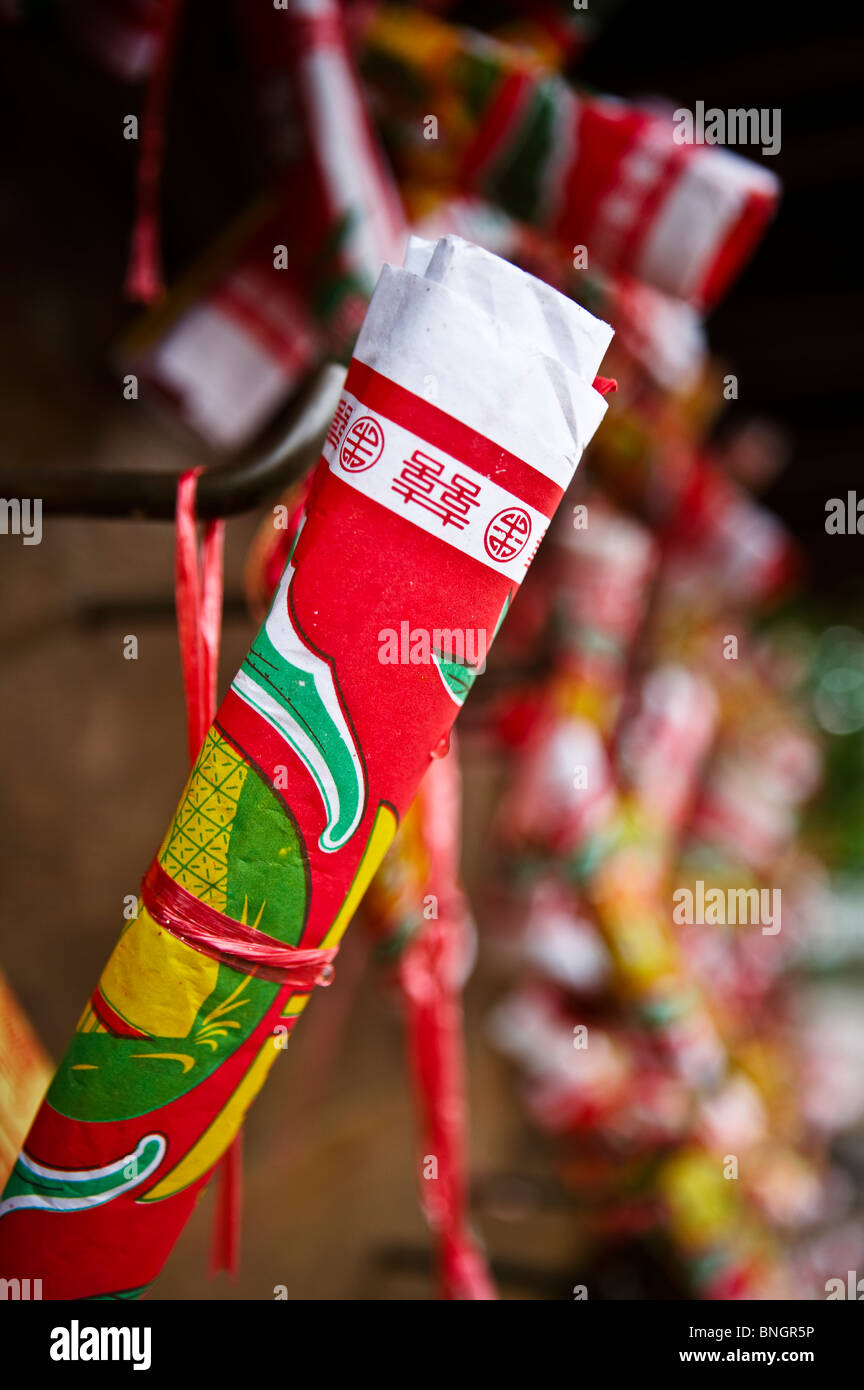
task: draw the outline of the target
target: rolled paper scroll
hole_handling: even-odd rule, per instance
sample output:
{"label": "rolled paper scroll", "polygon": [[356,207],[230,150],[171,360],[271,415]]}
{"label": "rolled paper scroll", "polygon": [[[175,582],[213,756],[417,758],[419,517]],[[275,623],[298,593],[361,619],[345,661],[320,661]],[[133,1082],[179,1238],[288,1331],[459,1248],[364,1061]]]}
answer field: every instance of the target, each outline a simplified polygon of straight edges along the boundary
{"label": "rolled paper scroll", "polygon": [[[755,246],[775,208],[780,183],[770,170],[716,145],[679,143],[673,115],[571,87],[560,75],[520,48],[406,9],[382,7],[367,37],[367,68],[381,105],[383,124],[402,170],[420,181],[434,181],[480,194],[521,220],[544,229],[558,241],[576,266],[630,275],[670,295],[704,307],[716,304]],[[428,112],[439,122],[430,138]]]}
{"label": "rolled paper scroll", "polygon": [[599,270],[575,269],[570,259],[561,255],[560,245],[550,236],[508,215],[500,207],[472,194],[445,196],[425,183],[403,186],[403,194],[416,234],[435,240],[449,233],[458,235],[520,266],[580,303],[592,313],[611,323],[615,329],[613,377],[629,371],[625,363],[636,365],[654,387],[677,394],[693,388],[705,366],[707,347],[702,317],[693,305],[665,294],[627,275],[608,275]]}
{"label": "rolled paper scroll", "polygon": [[407,269],[385,267],[371,301],[293,550],[267,617],[209,730],[138,907],[101,976],[0,1201],[0,1275],[42,1277],[44,1298],[135,1296],[153,1281],[309,997],[312,982],[326,983],[331,955],[433,758],[446,749],[451,727],[523,576],[606,405],[592,383],[612,334],[608,326],[504,262],[456,238],[412,245]]}
{"label": "rolled paper scroll", "polygon": [[[156,308],[145,315],[124,338],[117,353],[120,372],[134,371],[147,395],[215,450],[234,450],[248,445],[287,403],[325,355],[339,356],[346,348],[345,332],[330,333],[312,310],[290,247],[284,267],[278,248],[286,244],[285,220],[268,198],[255,204],[230,228]],[[321,291],[332,290],[331,303],[341,304],[335,256],[317,267],[316,285]],[[353,339],[366,302],[359,294],[354,296],[356,317],[348,343]]]}
{"label": "rolled paper scroll", "polygon": [[[399,192],[380,149],[350,52],[346,10],[337,0],[284,0],[278,5],[251,5],[236,0],[237,18],[265,117],[268,150],[284,205],[286,233],[291,237],[291,247],[307,272],[331,244],[337,243],[343,280],[369,298],[383,261],[402,256],[408,236]],[[318,295],[320,316],[335,314],[344,285],[322,287]]]}
{"label": "rolled paper scroll", "polygon": [[151,393],[212,447],[231,450],[247,445],[298,390],[315,366],[329,356],[347,362],[383,262],[401,258],[407,235],[399,194],[379,150],[349,56],[340,7],[329,0],[288,0],[282,7],[238,5],[238,15],[252,68],[267,111],[270,154],[276,176],[273,196],[260,201],[220,238],[162,305],[131,333],[121,351],[121,362],[140,377]]}

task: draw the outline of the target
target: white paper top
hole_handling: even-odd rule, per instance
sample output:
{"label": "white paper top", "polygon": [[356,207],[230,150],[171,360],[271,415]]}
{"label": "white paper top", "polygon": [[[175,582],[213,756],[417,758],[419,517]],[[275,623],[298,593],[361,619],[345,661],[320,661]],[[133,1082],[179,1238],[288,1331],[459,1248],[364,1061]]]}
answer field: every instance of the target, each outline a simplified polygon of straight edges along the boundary
{"label": "white paper top", "polygon": [[412,237],[406,257],[407,270],[384,266],[355,348],[355,357],[406,389],[433,403],[566,489],[585,448],[604,415],[607,404],[591,384],[613,333],[610,327],[539,280],[461,238],[446,236],[434,245]]}

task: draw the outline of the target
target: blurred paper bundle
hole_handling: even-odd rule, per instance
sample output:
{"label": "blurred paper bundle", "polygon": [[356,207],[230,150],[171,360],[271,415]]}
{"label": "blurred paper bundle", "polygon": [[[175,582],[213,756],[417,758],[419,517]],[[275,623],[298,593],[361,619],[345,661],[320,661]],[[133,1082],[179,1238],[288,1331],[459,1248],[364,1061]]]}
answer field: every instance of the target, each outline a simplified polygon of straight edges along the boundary
{"label": "blurred paper bundle", "polygon": [[[25,763],[8,770],[10,920],[28,919],[1,956],[35,1026],[0,978],[0,1158],[7,1251],[42,1250],[63,1296],[138,1296],[158,1271],[214,1171],[223,1175],[216,1220],[239,1241],[236,1133],[272,1061],[274,1031],[293,1032],[291,1085],[246,1155],[247,1179],[269,1214],[246,1222],[249,1288],[267,1287],[280,1261],[321,1258],[315,1297],[368,1297],[815,1300],[864,1261],[864,1021],[862,987],[864,668],[856,499],[830,442],[837,375],[816,271],[775,269],[788,196],[793,243],[814,200],[805,141],[783,162],[774,101],[754,110],[753,140],[713,139],[677,101],[735,74],[686,55],[680,95],[640,50],[634,7],[620,0],[595,5],[221,0],[209,16],[176,0],[24,0],[0,6],[10,85],[62,79],[82,92],[77,147],[54,163],[54,205],[67,206],[63,265],[49,267],[27,160],[9,163],[11,261],[24,267],[9,343],[11,434],[27,441],[0,471],[3,577],[23,618],[3,631],[11,658],[44,662],[4,686],[8,723],[40,743],[32,684],[56,686],[55,612],[82,647],[74,676],[84,712],[63,773],[102,827],[99,855],[89,850],[85,816],[41,884],[29,847],[60,832]],[[228,531],[226,645],[241,663],[154,862],[212,915],[192,935],[142,897],[118,846],[158,834],[183,778],[169,552],[151,539],[192,469],[204,525],[246,512]],[[111,938],[100,934],[55,1003],[37,961],[64,946],[47,904],[76,884],[75,931],[88,931],[98,876],[133,909],[26,1145],[52,1070],[35,1034],[62,1040]],[[125,643],[145,621],[159,630],[138,693],[88,648],[119,623]],[[306,947],[320,972],[355,910],[360,920],[331,990],[297,1023],[320,976],[298,983],[282,956]],[[103,1199],[78,1259],[73,1188],[114,1179],[119,1159],[138,1166]],[[244,949],[277,952],[265,969],[199,943],[233,926]],[[47,544],[21,550],[23,499],[38,499]],[[835,497],[845,536],[828,556],[821,518]],[[201,593],[193,625],[206,646],[219,620]],[[130,1063],[151,1057],[156,1089],[129,1087]],[[341,1238],[356,1227],[359,1250],[334,1274]],[[801,71],[787,54],[775,81],[793,94]],[[125,785],[125,758],[138,757],[135,799]],[[122,538],[104,555],[99,529],[115,524]],[[369,1201],[351,1165],[365,1151]],[[19,1217],[38,1207],[38,1241]]]}

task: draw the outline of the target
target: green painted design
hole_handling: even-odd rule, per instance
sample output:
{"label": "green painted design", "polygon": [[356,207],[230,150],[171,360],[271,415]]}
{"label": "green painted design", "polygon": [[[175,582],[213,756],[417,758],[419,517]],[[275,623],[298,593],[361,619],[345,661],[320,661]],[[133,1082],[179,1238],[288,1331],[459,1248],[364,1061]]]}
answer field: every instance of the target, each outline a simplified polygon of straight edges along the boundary
{"label": "green painted design", "polygon": [[300,835],[292,816],[274,790],[254,771],[250,771],[240,797],[228,849],[228,871],[225,912],[234,919],[255,922],[262,931],[284,942],[297,945],[302,937],[310,894],[308,865]]}
{"label": "green painted design", "polygon": [[[76,1032],[46,1097],[52,1108],[71,1118],[86,1120],[125,1119],[140,1116],[174,1101],[208,1078],[250,1035],[270,1007],[280,986],[220,964],[214,988],[202,1003],[187,1037],[121,1037],[98,1031]],[[297,945],[302,935],[309,898],[308,871],[303,845],[292,818],[272,788],[249,766],[234,810],[224,873],[226,913],[285,942]]]}
{"label": "green painted design", "polygon": [[86,1170],[64,1170],[40,1165],[24,1151],[19,1155],[0,1202],[0,1218],[12,1211],[31,1210],[61,1213],[90,1209],[112,1200],[121,1193],[138,1187],[155,1171],[164,1156],[166,1145],[163,1135],[151,1134],[141,1139],[135,1150],[106,1165]]}
{"label": "green painted design", "polygon": [[[456,704],[461,707],[470,692],[477,677],[485,668],[485,655],[480,665],[474,667],[470,662],[453,660],[452,655],[433,649],[432,655],[434,663],[449,694]],[[512,600],[512,589],[506,596],[488,644],[490,648],[501,627]]]}
{"label": "green painted design", "polygon": [[432,654],[435,665],[449,694],[456,704],[461,707],[481,670],[468,664],[454,661],[443,653],[433,650]]}
{"label": "green painted design", "polygon": [[284,572],[266,620],[232,684],[232,690],[271,725],[306,768],[319,791],[327,813],[327,824],[318,841],[324,852],[336,852],[352,837],[362,818],[366,798],[365,773],[356,740],[343,711],[331,662],[311,648],[296,625],[290,605],[290,588],[295,570],[289,564]]}

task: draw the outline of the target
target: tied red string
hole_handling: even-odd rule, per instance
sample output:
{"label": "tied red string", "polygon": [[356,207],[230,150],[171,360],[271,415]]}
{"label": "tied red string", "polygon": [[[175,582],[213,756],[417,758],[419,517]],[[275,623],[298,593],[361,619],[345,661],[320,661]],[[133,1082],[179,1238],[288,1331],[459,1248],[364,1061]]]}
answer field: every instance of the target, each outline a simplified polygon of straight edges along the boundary
{"label": "tied red string", "polygon": [[[424,923],[422,930],[406,949],[400,967],[400,980],[405,1000],[408,1047],[423,1128],[421,1200],[428,1223],[438,1237],[441,1292],[447,1300],[493,1300],[498,1296],[483,1256],[469,1229],[465,1137],[467,1114],[462,1014],[459,983],[469,926],[468,910],[458,883],[459,773],[453,745],[448,756],[433,763],[421,787],[425,839],[430,861],[430,885],[437,900],[437,918]],[[427,1174],[426,1165],[432,1159],[437,1170]]]}
{"label": "tied red string", "polygon": [[201,552],[199,557],[195,503],[198,477],[203,470],[199,467],[185,472],[178,481],[176,513],[175,590],[181,665],[186,702],[188,742],[190,765],[194,764],[215,714],[223,583],[224,521],[212,521],[205,524]]}
{"label": "tied red string", "polygon": [[333,977],[333,963],[338,948],[306,949],[287,944],[235,920],[197,898],[168,875],[155,859],[142,882],[142,901],[150,917],[178,939],[198,951],[239,971],[276,982],[303,994],[318,986],[329,986]]}
{"label": "tied red string", "polygon": [[157,16],[159,27],[153,66],[148,82],[139,134],[140,150],[137,174],[137,202],[125,288],[128,297],[149,304],[164,292],[159,244],[160,236],[160,190],[165,140],[165,114],[183,0],[160,0]]}
{"label": "tied red string", "polygon": [[[185,694],[190,765],[194,763],[215,713],[223,582],[224,522],[213,521],[206,524],[199,558],[195,501],[200,467],[185,472],[178,481],[175,546],[175,594],[182,675]],[[235,1278],[238,1264],[242,1179],[242,1152],[239,1132],[221,1162],[210,1261],[211,1274],[225,1269]],[[144,901],[148,911],[158,906],[152,896]]]}
{"label": "tied red string", "polygon": [[[178,483],[176,515],[175,590],[181,665],[186,702],[189,760],[193,766],[215,715],[223,584],[224,521],[207,522],[199,551],[195,502],[200,466],[182,475]],[[173,879],[154,860],[142,884],[142,900],[150,917],[182,942],[238,970],[305,992],[331,982],[336,949],[302,949],[282,942],[233,919],[195,897]],[[220,1162],[210,1263],[211,1274],[224,1270],[237,1277],[242,1187],[242,1134],[240,1130]]]}

